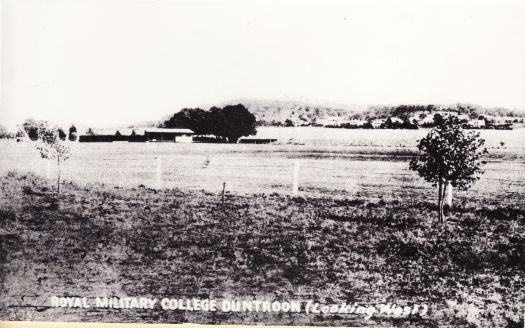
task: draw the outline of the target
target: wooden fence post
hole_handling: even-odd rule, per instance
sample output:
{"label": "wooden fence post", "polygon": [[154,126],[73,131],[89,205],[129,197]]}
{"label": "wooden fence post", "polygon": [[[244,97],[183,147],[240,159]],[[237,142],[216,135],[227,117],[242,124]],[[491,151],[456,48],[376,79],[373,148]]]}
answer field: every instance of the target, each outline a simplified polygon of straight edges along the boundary
{"label": "wooden fence post", "polygon": [[295,161],[294,166],[293,185],[293,190],[292,192],[293,196],[297,196],[298,194],[299,175],[300,162],[299,161]]}
{"label": "wooden fence post", "polygon": [[155,184],[157,189],[161,189],[162,187],[162,157],[160,156],[158,156],[156,160],[156,182]]}
{"label": "wooden fence post", "polygon": [[452,200],[453,188],[450,182],[448,184],[447,190],[448,188],[447,195],[447,203],[450,209],[451,207],[452,209]]}
{"label": "wooden fence post", "polygon": [[224,205],[225,189],[226,184],[227,183],[223,182],[222,195],[221,201],[222,205]]}

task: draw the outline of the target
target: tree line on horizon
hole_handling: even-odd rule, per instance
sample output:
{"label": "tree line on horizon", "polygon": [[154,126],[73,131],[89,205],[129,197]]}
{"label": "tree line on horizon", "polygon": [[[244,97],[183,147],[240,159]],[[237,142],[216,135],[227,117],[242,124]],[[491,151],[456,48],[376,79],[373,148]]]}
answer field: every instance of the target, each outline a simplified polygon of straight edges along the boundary
{"label": "tree line on horizon", "polygon": [[[9,132],[6,128],[0,125],[0,139],[4,139],[23,138],[28,137],[29,139],[34,141],[39,139],[42,129],[42,124],[49,125],[47,121],[41,120],[37,120],[32,118],[28,118],[23,122],[21,126],[16,133]],[[57,134],[57,138],[62,141],[68,140],[71,141],[76,141],[78,137],[77,129],[73,123],[69,128],[67,134],[62,128],[55,126],[46,128],[54,130]]]}
{"label": "tree line on horizon", "polygon": [[[213,107],[208,110],[197,108],[185,108],[174,114],[167,120],[159,125],[159,127],[166,128],[184,128],[191,129],[198,136],[213,140],[214,142],[235,143],[242,137],[256,134],[256,118],[245,106],[241,104],[218,107]],[[40,136],[41,126],[44,122],[30,118],[25,120],[16,133],[10,133],[0,125],[0,138],[28,138],[33,141],[38,140]],[[68,140],[72,141],[76,141],[78,137],[77,129],[73,124],[69,129],[68,135],[62,128],[57,127],[53,127],[57,133],[57,138],[62,141]],[[93,129],[89,128],[85,135],[94,135]],[[121,133],[118,130],[115,135],[120,137]],[[136,134],[133,130],[132,135]]]}
{"label": "tree line on horizon", "polygon": [[[361,120],[384,119],[395,117],[405,121],[411,116],[419,112],[428,113],[432,113],[444,111],[449,111],[467,115],[472,119],[476,119],[485,116],[493,116],[500,117],[504,116],[522,118],[525,116],[525,112],[516,111],[503,108],[485,108],[480,106],[468,104],[456,104],[444,107],[439,105],[431,104],[402,104],[398,105],[384,105],[370,106],[363,110],[358,111],[350,109],[339,108],[303,106],[286,108],[279,106],[274,108],[265,106],[258,108],[254,108],[256,115],[260,116],[258,122],[258,126],[294,126],[291,119],[295,117],[302,121],[306,125],[315,125],[317,120],[326,118],[343,117],[350,121],[354,119]],[[402,127],[394,123],[392,128],[414,128],[407,123]],[[430,124],[424,127],[433,127],[435,124]]]}
{"label": "tree line on horizon", "polygon": [[422,105],[400,104],[402,105],[390,106],[373,106],[368,110],[358,114],[361,117],[372,117],[385,118],[393,116],[403,118],[407,118],[411,115],[417,112],[426,112],[430,113],[444,111],[456,112],[459,114],[464,114],[469,116],[470,118],[475,119],[481,116],[499,116],[522,117],[525,113],[522,113],[503,108],[486,108],[479,106],[464,104],[457,104],[445,107],[433,104]]}

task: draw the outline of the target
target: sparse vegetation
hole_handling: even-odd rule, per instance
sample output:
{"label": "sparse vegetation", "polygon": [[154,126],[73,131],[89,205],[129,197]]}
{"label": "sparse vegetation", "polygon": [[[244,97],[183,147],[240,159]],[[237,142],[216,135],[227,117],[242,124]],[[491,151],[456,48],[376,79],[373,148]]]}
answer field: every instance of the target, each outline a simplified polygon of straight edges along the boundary
{"label": "sparse vegetation", "polygon": [[[220,193],[112,188],[99,185],[82,187],[67,182],[60,197],[53,193],[47,183],[34,175],[13,173],[0,178],[0,275],[1,281],[0,318],[56,319],[57,311],[35,311],[30,307],[7,307],[11,304],[45,304],[47,297],[60,293],[93,297],[101,294],[213,298],[254,298],[298,300],[313,299],[324,303],[351,302],[394,302],[407,304],[427,302],[431,307],[428,317],[410,319],[378,318],[365,322],[357,316],[265,314],[265,324],[357,325],[413,327],[511,327],[523,325],[521,304],[525,294],[523,267],[525,256],[525,212],[522,206],[501,205],[496,201],[488,201],[481,207],[475,203],[466,203],[457,207],[446,225],[435,226],[431,224],[437,206],[421,200],[371,202],[363,199],[293,198],[275,194],[261,194],[245,197],[226,194],[223,206]],[[242,314],[171,311],[125,311],[115,310],[71,311],[69,320],[92,321],[230,323],[256,323],[264,319],[259,313]],[[524,204],[522,194],[511,202]],[[20,295],[31,294],[20,302]]]}

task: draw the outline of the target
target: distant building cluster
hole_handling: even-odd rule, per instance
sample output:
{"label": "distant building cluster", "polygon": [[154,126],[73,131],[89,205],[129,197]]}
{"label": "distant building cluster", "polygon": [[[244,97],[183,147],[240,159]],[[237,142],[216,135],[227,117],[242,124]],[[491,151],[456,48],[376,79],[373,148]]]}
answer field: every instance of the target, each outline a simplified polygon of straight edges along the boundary
{"label": "distant building cluster", "polygon": [[291,122],[286,126],[313,126],[332,127],[355,128],[371,128],[375,129],[384,128],[420,128],[431,127],[435,125],[435,118],[439,115],[443,118],[447,118],[453,116],[457,118],[464,128],[477,129],[512,129],[514,124],[523,124],[525,119],[523,117],[478,115],[473,116],[466,114],[462,114],[457,111],[449,111],[440,110],[436,111],[416,111],[405,117],[395,116],[385,117],[387,118],[350,119],[343,117],[333,117],[318,119],[313,122],[309,122],[302,120],[286,120]]}

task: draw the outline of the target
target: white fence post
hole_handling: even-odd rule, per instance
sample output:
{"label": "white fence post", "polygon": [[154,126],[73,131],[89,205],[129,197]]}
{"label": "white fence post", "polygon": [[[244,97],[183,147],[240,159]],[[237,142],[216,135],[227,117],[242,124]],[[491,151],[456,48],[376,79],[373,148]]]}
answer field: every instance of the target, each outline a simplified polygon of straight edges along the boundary
{"label": "white fence post", "polygon": [[292,191],[293,196],[297,196],[298,194],[299,175],[300,162],[299,161],[295,161],[294,166],[293,185],[293,193]]}
{"label": "white fence post", "polygon": [[157,189],[161,189],[162,187],[162,157],[160,156],[158,156],[156,162],[157,163],[156,168],[156,184],[155,184]]}
{"label": "white fence post", "polygon": [[452,200],[453,188],[450,182],[448,184],[447,199],[447,203],[450,208],[452,208]]}

